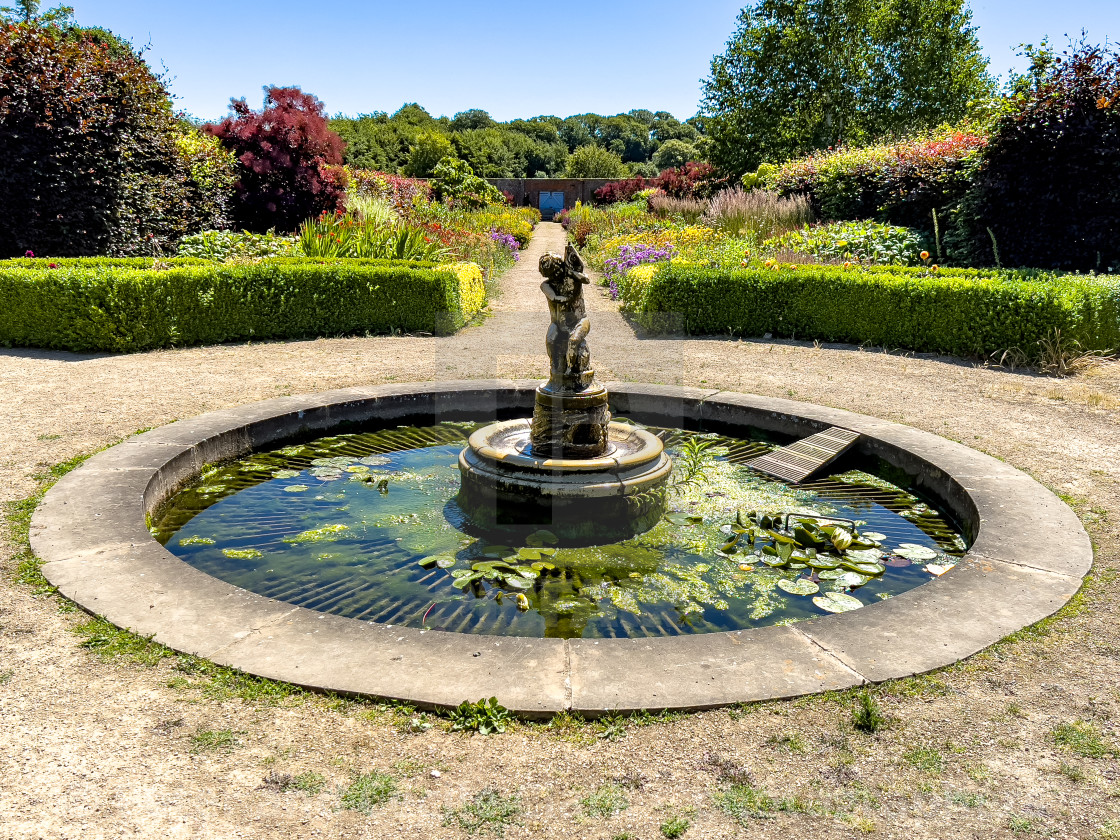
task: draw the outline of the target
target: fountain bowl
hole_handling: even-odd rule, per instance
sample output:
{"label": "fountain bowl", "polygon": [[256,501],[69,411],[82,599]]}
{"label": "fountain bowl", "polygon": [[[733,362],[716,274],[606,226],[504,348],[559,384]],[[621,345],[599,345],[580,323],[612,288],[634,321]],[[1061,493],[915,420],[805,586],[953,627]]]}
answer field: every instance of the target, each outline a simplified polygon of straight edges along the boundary
{"label": "fountain bowl", "polygon": [[457,502],[473,523],[488,530],[548,530],[566,542],[599,542],[625,539],[655,526],[668,505],[665,484],[673,467],[660,439],[642,428],[618,422],[608,423],[606,453],[593,458],[563,458],[533,452],[531,420],[515,419],[490,424],[472,434],[458,461],[463,480]]}

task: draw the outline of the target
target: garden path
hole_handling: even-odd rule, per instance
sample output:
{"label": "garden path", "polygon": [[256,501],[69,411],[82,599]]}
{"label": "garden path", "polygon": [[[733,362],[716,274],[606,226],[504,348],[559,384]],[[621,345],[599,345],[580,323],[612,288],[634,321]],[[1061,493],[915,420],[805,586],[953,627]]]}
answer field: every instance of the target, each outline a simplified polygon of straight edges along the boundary
{"label": "garden path", "polygon": [[[873,738],[851,731],[848,708],[827,700],[688,716],[676,722],[627,730],[626,737],[611,742],[575,725],[471,739],[438,730],[405,736],[395,712],[318,700],[275,707],[205,696],[166,660],[156,668],[102,660],[80,647],[71,631],[80,619],[13,580],[19,546],[0,528],[0,837],[448,837],[444,817],[487,786],[521,794],[525,813],[510,838],[562,838],[589,833],[580,798],[621,774],[634,781],[629,808],[600,832],[658,836],[660,823],[684,807],[695,808],[693,836],[742,836],[711,796],[721,783],[713,755],[776,797],[807,796],[811,810],[751,824],[760,837],[851,837],[854,825],[893,838],[1008,836],[1008,824],[1064,837],[1104,836],[1105,820],[1114,820],[1120,765],[1114,757],[1083,758],[1056,744],[1055,727],[1078,720],[1120,743],[1116,664],[1120,654],[1120,590],[1104,584],[1120,570],[1120,364],[1105,364],[1064,380],[980,367],[958,360],[783,341],[640,337],[597,287],[586,290],[593,319],[590,347],[599,378],[721,388],[816,402],[898,421],[960,441],[1017,465],[1074,502],[1099,549],[1084,610],[1061,620],[1050,635],[1030,636],[933,677],[881,693],[886,713],[899,722]],[[547,313],[536,265],[543,250],[562,251],[565,236],[559,225],[541,224],[518,266],[506,273],[488,319],[453,336],[350,338],[201,347],[127,355],[87,355],[0,348],[0,503],[30,496],[45,468],[111,444],[139,429],[276,396],[366,384],[479,377],[544,378]],[[374,768],[396,774],[402,795],[368,815],[338,809],[338,788]],[[261,789],[269,767],[286,774],[321,773],[328,783],[318,795]],[[192,746],[192,735],[226,731],[236,740],[225,752]],[[926,753],[936,758],[937,773],[912,766]]]}

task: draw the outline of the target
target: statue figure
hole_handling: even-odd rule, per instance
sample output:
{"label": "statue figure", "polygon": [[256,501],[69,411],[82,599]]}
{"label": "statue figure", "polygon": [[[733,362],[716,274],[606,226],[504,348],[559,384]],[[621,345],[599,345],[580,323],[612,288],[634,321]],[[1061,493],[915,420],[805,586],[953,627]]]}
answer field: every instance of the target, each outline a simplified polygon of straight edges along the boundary
{"label": "statue figure", "polygon": [[593,386],[594,372],[590,367],[590,352],[586,341],[590,328],[582,287],[591,283],[584,271],[584,264],[574,246],[568,244],[563,255],[545,254],[540,258],[539,271],[545,278],[540,287],[548,302],[551,320],[546,336],[546,348],[550,362],[550,376],[548,382],[538,388],[531,428],[532,451],[536,454],[548,457],[583,459],[601,457],[607,450],[610,415],[606,389]]}
{"label": "statue figure", "polygon": [[545,278],[540,287],[547,299],[552,322],[546,336],[546,348],[550,361],[550,376],[548,387],[553,392],[577,392],[589,388],[595,373],[589,368],[590,354],[586,339],[590,329],[582,288],[591,282],[584,272],[584,263],[573,246],[568,243],[563,257],[553,254],[544,254],[539,261],[539,271]]}

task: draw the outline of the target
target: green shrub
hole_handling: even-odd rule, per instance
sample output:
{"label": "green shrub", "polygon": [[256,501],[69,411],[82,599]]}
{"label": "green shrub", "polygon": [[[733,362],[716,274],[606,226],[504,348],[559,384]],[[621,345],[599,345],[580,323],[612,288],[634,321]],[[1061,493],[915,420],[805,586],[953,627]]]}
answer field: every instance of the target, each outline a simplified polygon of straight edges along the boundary
{"label": "green shrub", "polygon": [[654,331],[681,331],[693,334],[772,335],[982,357],[1016,346],[1029,356],[1038,357],[1039,342],[1060,329],[1062,335],[1079,341],[1085,350],[1111,350],[1120,346],[1120,279],[1032,272],[929,271],[924,269],[886,268],[872,269],[814,265],[731,269],[668,264],[647,280],[620,283],[625,304],[643,326]]}
{"label": "green shrub", "polygon": [[923,247],[922,237],[912,229],[864,221],[809,226],[778,236],[763,243],[763,249],[784,249],[795,253],[806,254],[824,261],[855,261],[867,264],[886,265],[918,265]]}
{"label": "green shrub", "polygon": [[474,174],[466,162],[449,155],[441,160],[434,168],[430,183],[433,194],[437,199],[453,206],[474,209],[482,208],[494,204],[504,204],[504,198],[499,190],[488,182]]}
{"label": "green shrub", "polygon": [[461,327],[475,315],[483,300],[481,275],[449,269],[421,268],[363,261],[297,260],[271,260],[248,264],[176,265],[164,271],[107,265],[67,265],[54,270],[0,266],[0,341],[2,345],[88,351],[132,352],[156,348],[250,340],[285,339],[398,331],[447,334]]}
{"label": "green shrub", "polygon": [[195,257],[212,261],[223,262],[233,259],[247,259],[286,256],[296,256],[298,252],[298,243],[295,238],[278,236],[272,231],[262,234],[256,234],[243,231],[206,230],[186,237],[180,242],[178,253],[180,257]]}

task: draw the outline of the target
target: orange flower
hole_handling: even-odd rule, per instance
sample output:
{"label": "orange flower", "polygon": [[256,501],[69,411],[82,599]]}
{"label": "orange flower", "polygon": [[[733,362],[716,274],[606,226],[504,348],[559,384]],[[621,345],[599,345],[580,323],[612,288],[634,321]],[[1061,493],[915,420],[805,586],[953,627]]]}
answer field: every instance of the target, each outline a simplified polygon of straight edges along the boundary
{"label": "orange flower", "polygon": [[933,264],[930,268],[930,270],[936,272],[939,268],[937,264]]}
{"label": "orange flower", "polygon": [[844,263],[843,268],[847,269],[851,268],[852,262],[848,261]]}
{"label": "orange flower", "polygon": [[928,251],[922,251],[920,254],[920,258],[924,261],[929,259],[930,255]]}

